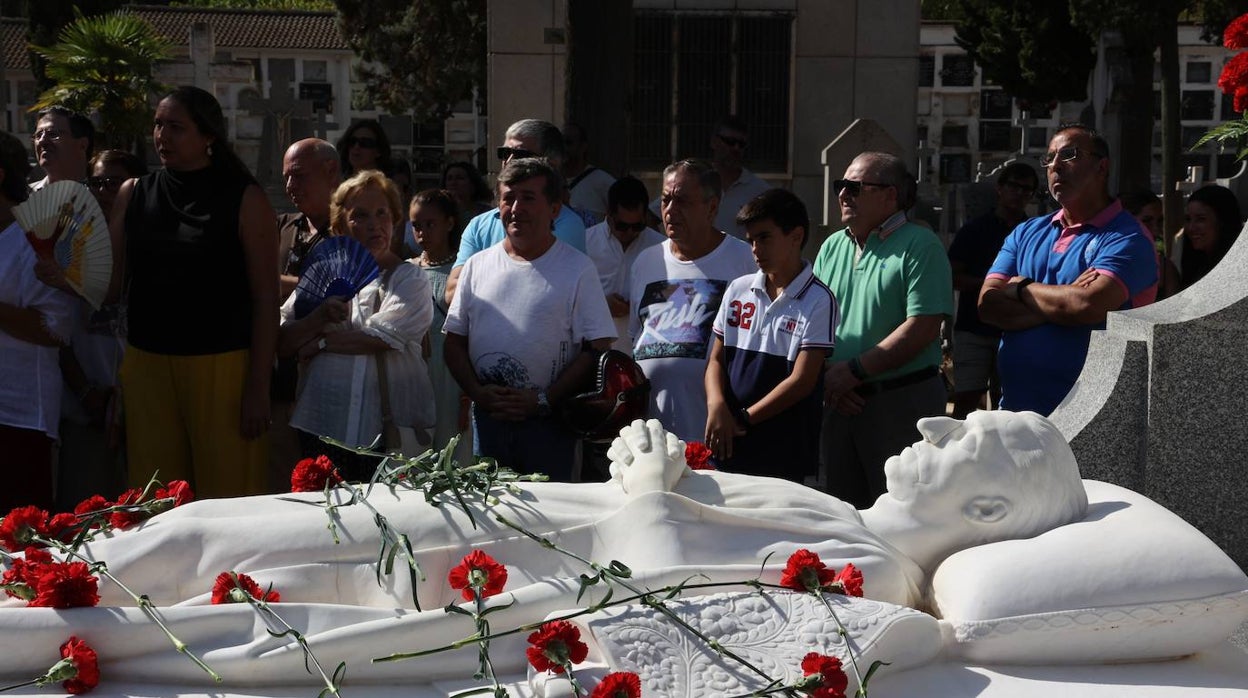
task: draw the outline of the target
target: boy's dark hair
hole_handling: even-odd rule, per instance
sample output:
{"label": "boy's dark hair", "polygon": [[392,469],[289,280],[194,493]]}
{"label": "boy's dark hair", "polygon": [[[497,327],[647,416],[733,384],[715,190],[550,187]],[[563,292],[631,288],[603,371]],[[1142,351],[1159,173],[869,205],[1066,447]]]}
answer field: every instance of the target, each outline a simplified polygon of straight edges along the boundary
{"label": "boy's dark hair", "polygon": [[774,188],[761,193],[745,204],[735,217],[738,226],[747,226],[752,223],[770,219],[786,234],[800,226],[803,230],[802,247],[804,247],[809,237],[809,218],[806,208],[801,200],[787,189]]}
{"label": "boy's dark hair", "polygon": [[607,209],[612,215],[622,208],[631,210],[639,208],[645,208],[649,202],[649,196],[644,184],[638,179],[629,174],[616,180],[610,187],[608,191],[608,204]]}
{"label": "boy's dark hair", "polygon": [[1034,186],[1038,186],[1040,179],[1035,170],[1032,166],[1024,162],[1013,162],[1003,168],[997,179],[998,182],[1017,182],[1024,181],[1031,182]]}

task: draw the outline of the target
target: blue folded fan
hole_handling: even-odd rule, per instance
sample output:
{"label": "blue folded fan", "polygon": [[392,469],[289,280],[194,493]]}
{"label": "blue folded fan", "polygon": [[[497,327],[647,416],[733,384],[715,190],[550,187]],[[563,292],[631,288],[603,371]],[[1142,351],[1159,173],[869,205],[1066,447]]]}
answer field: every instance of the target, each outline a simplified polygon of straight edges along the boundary
{"label": "blue folded fan", "polygon": [[326,299],[332,297],[352,298],[367,284],[378,277],[380,270],[372,254],[360,243],[352,237],[339,236],[326,239],[315,246],[307,258],[301,278],[294,292],[295,296],[294,312],[296,319],[303,318],[314,310]]}

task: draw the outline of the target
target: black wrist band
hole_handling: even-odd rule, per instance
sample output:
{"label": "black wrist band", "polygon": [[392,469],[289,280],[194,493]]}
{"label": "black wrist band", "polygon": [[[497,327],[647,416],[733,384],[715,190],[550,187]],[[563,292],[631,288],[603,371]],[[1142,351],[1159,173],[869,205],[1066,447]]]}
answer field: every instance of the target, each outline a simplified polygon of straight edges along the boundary
{"label": "black wrist band", "polygon": [[741,425],[747,428],[751,426],[750,415],[749,417],[748,409],[743,407],[738,410],[736,416]]}
{"label": "black wrist band", "polygon": [[1030,278],[1024,277],[1017,282],[1016,287],[1016,297],[1019,302],[1022,302],[1021,294],[1023,289],[1034,282],[1035,280]]}
{"label": "black wrist band", "polygon": [[852,375],[860,381],[864,381],[868,379],[869,375],[865,370],[861,363],[859,357],[854,357],[848,361],[848,367]]}

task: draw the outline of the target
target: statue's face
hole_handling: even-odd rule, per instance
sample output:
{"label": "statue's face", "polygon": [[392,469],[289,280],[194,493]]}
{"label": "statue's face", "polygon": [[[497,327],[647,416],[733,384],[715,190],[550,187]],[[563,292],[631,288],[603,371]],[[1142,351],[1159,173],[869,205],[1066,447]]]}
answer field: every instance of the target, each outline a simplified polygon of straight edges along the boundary
{"label": "statue's face", "polygon": [[1007,493],[1017,481],[1017,471],[1000,435],[1000,430],[1009,428],[1003,412],[975,412],[964,421],[941,417],[920,420],[917,427],[924,439],[887,460],[885,467],[888,491],[883,497],[895,500],[896,505],[909,510],[918,521],[933,524],[955,521],[961,517],[964,504],[979,495]]}

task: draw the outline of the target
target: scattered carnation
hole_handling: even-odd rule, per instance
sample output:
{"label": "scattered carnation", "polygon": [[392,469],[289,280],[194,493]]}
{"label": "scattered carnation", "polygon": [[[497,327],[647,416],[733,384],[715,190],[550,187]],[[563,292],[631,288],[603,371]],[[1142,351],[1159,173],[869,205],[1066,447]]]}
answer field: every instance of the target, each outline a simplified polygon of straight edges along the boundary
{"label": "scattered carnation", "polygon": [[188,482],[184,480],[175,480],[169,482],[163,487],[157,489],[154,494],[154,499],[173,499],[173,507],[182,506],[189,503],[194,500],[194,495]]}
{"label": "scattered carnation", "polygon": [[641,698],[641,691],[640,680],[637,674],[630,672],[614,672],[606,675],[591,693],[589,698]]}
{"label": "scattered carnation", "polygon": [[245,602],[245,599],[236,599],[232,593],[233,589],[238,589],[256,599],[272,603],[280,602],[280,594],[275,591],[263,591],[255,580],[248,575],[240,573],[222,572],[215,580],[212,591],[212,604],[221,604]]}
{"label": "scattered carnation", "polygon": [[[104,510],[112,506],[112,503],[99,494],[90,497],[84,500],[77,505],[74,510],[74,514],[81,519],[89,519],[91,515]],[[91,518],[91,528],[101,527],[107,521],[107,517],[100,516]]]}
{"label": "scattered carnation", "polygon": [[46,530],[49,536],[53,537],[63,542],[68,542],[72,541],[79,531],[78,519],[74,514],[68,513],[59,513],[51,517],[47,525]]}
{"label": "scattered carnation", "polygon": [[588,646],[581,641],[579,629],[567,621],[561,620],[545,623],[527,638],[531,646],[526,649],[528,660],[535,670],[540,672],[551,671],[558,674],[565,673],[565,665],[576,664],[584,661],[588,653]]}
{"label": "scattered carnation", "polygon": [[52,555],[44,549],[29,546],[26,550],[23,558],[13,558],[10,562],[10,567],[0,577],[0,586],[8,596],[29,602],[35,599],[37,595],[38,578],[42,573],[42,566],[53,561]]}
{"label": "scattered carnation", "polygon": [[799,591],[818,592],[835,581],[835,573],[827,568],[817,555],[807,549],[798,549],[788,560],[780,581],[781,586]]}
{"label": "scattered carnation", "polygon": [[474,591],[479,591],[481,598],[487,598],[501,592],[505,586],[508,576],[507,568],[482,551],[474,550],[462,559],[460,564],[451,570],[448,576],[448,582],[452,589],[461,590],[463,598],[469,602],[475,599]]}
{"label": "scattered carnation", "polygon": [[[147,512],[140,510],[133,511],[115,511],[110,516],[110,523],[114,528],[122,529],[141,522],[150,517]],[[122,493],[117,499],[114,506],[126,506],[139,504],[143,494],[142,489],[132,488]]]}
{"label": "scattered carnation", "polygon": [[100,676],[98,666],[98,658],[96,652],[85,642],[72,635],[69,640],[61,646],[60,650],[62,658],[70,661],[73,669],[73,674],[64,678],[62,685],[69,694],[81,694],[89,692],[99,683]]}
{"label": "scattered carnation", "polygon": [[688,467],[693,470],[715,470],[715,466],[711,465],[710,460],[712,453],[711,449],[702,442],[695,441],[687,443],[685,451],[685,457]]}
{"label": "scattered carnation", "polygon": [[89,564],[76,560],[75,562],[50,562],[39,567],[36,583],[32,585],[37,596],[27,604],[33,607],[47,607],[61,609],[80,607],[94,607],[99,603],[98,580],[91,572]]}
{"label": "scattered carnation", "polygon": [[857,597],[863,597],[863,584],[864,580],[862,572],[855,566],[851,563],[847,563],[841,571],[837,573],[833,584],[840,584],[845,595]]}
{"label": "scattered carnation", "polygon": [[807,654],[801,662],[801,667],[805,676],[820,675],[820,684],[816,687],[810,687],[806,689],[807,695],[813,698],[844,698],[848,683],[848,678],[843,669],[839,658],[811,652]]}
{"label": "scattered carnation", "polygon": [[340,484],[343,479],[331,460],[326,455],[320,455],[314,459],[308,458],[299,461],[291,473],[291,492],[319,492],[324,490],[328,484]]}
{"label": "scattered carnation", "polygon": [[1241,52],[1226,63],[1223,68],[1217,83],[1218,88],[1225,94],[1234,94],[1243,89],[1248,88],[1248,52]]}
{"label": "scattered carnation", "polygon": [[34,536],[47,536],[48,512],[34,506],[26,506],[12,509],[0,523],[0,545],[10,551],[18,551],[30,546]]}
{"label": "scattered carnation", "polygon": [[1241,49],[1248,48],[1248,13],[1238,17],[1229,24],[1227,26],[1223,33],[1223,42],[1225,47],[1229,49]]}

